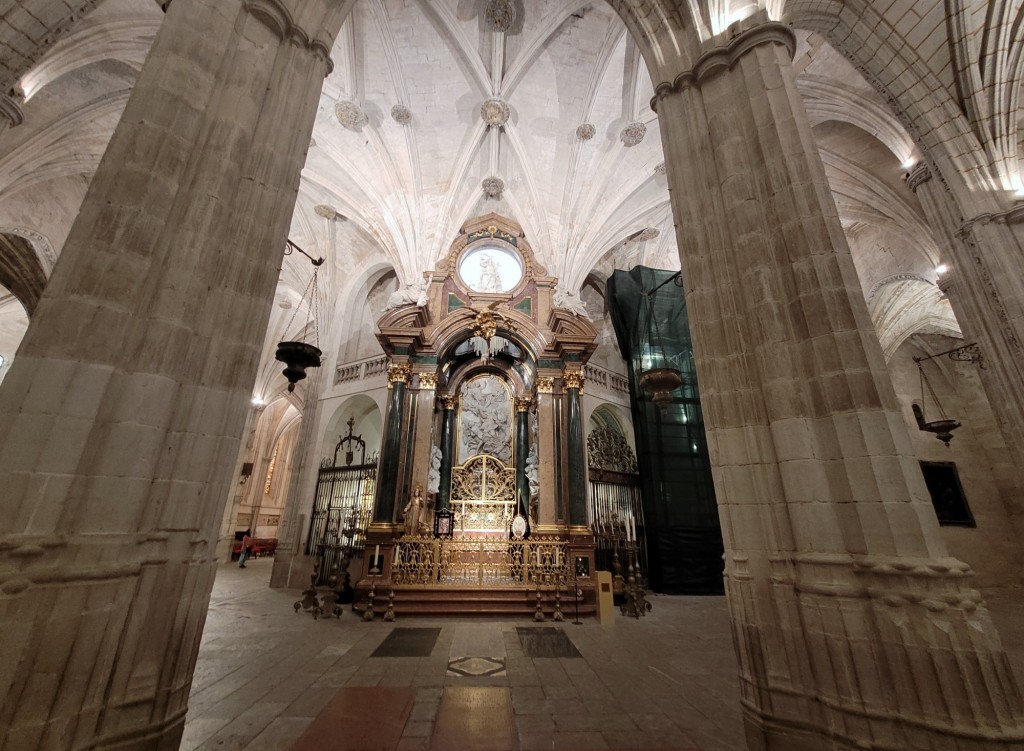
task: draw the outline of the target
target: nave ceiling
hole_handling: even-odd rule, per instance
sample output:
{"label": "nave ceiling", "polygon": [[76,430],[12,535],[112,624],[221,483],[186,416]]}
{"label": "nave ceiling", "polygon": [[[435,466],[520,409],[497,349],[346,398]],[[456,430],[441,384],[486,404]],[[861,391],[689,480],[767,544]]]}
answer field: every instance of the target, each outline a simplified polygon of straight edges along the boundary
{"label": "nave ceiling", "polygon": [[[334,70],[325,80],[293,219],[291,238],[313,254],[330,258],[322,273],[321,343],[329,355],[350,352],[347,322],[360,315],[374,286],[384,277],[387,284],[415,285],[446,251],[465,219],[494,210],[521,223],[538,257],[568,292],[577,292],[590,275],[602,281],[613,269],[638,265],[679,268],[657,117],[648,104],[653,90],[645,60],[608,2],[523,0],[508,34],[490,31],[477,0],[358,0],[333,49]],[[914,332],[956,333],[956,322],[935,284],[939,254],[915,195],[903,183],[907,163],[921,157],[900,121],[857,71],[817,33],[800,29],[794,68],[866,296],[887,355]],[[163,16],[153,0],[104,0],[20,76],[25,123],[0,135],[0,231],[29,232],[46,271],[50,271]],[[305,315],[292,315],[312,269],[300,255],[285,257],[258,390],[267,395],[278,387],[272,345],[305,323]],[[956,87],[940,50],[928,58],[943,86]],[[975,38],[981,34],[980,5],[964,12]],[[488,99],[505,102],[490,108],[502,125],[489,125],[480,114]],[[486,195],[482,183],[490,177],[502,180],[501,197]],[[914,3],[915,10],[927,21],[941,3]],[[5,306],[0,316],[23,315],[16,306]],[[0,355],[15,341],[13,334],[0,341]]]}

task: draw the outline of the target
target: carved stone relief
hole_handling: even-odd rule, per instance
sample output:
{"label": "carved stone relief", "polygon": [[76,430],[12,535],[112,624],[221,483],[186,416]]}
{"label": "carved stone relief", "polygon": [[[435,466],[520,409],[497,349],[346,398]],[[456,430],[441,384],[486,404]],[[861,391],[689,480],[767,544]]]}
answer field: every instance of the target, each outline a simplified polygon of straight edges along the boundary
{"label": "carved stone relief", "polygon": [[512,430],[510,396],[500,377],[490,375],[471,380],[462,389],[459,416],[460,427],[459,436],[459,463],[463,463],[471,456],[482,453],[494,456],[507,464],[511,462],[511,438]]}

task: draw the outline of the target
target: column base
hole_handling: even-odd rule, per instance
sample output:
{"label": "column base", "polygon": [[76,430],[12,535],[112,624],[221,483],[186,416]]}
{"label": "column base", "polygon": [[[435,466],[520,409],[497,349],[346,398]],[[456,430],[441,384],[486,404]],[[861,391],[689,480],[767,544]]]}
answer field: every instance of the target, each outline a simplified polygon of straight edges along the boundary
{"label": "column base", "polygon": [[[897,734],[904,740],[883,739],[876,737],[850,738],[839,735],[828,728],[813,727],[796,719],[782,720],[764,717],[750,707],[743,706],[745,735],[748,751],[880,751],[945,751],[950,748],[959,751],[1019,751],[1024,748],[1024,739],[1017,737],[986,737],[970,733],[962,735],[944,730],[926,729],[911,721],[912,726]],[[891,718],[891,723],[898,724],[901,718]],[[856,716],[855,721],[864,719]]]}

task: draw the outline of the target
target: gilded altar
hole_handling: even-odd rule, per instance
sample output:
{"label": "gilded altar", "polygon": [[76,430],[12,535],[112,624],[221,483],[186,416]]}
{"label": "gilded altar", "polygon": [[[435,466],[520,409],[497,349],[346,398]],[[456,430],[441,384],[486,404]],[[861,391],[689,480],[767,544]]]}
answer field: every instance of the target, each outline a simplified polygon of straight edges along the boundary
{"label": "gilded altar", "polygon": [[451,509],[456,513],[455,529],[462,533],[503,533],[509,530],[516,508],[516,479],[514,467],[508,467],[498,458],[483,453],[471,457],[462,465],[452,469]]}

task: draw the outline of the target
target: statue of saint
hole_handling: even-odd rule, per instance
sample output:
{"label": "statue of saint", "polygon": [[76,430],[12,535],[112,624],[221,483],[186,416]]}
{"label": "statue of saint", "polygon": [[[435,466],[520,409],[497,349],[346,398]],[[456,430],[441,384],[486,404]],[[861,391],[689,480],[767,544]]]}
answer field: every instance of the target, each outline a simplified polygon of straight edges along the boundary
{"label": "statue of saint", "polygon": [[482,292],[503,292],[503,286],[498,268],[493,257],[486,255],[482,255],[480,262],[480,280],[477,286],[477,291]]}
{"label": "statue of saint", "polygon": [[420,519],[424,501],[423,496],[423,487],[418,482],[415,486],[413,495],[409,500],[403,511],[403,518],[406,535],[415,535],[419,533]]}

